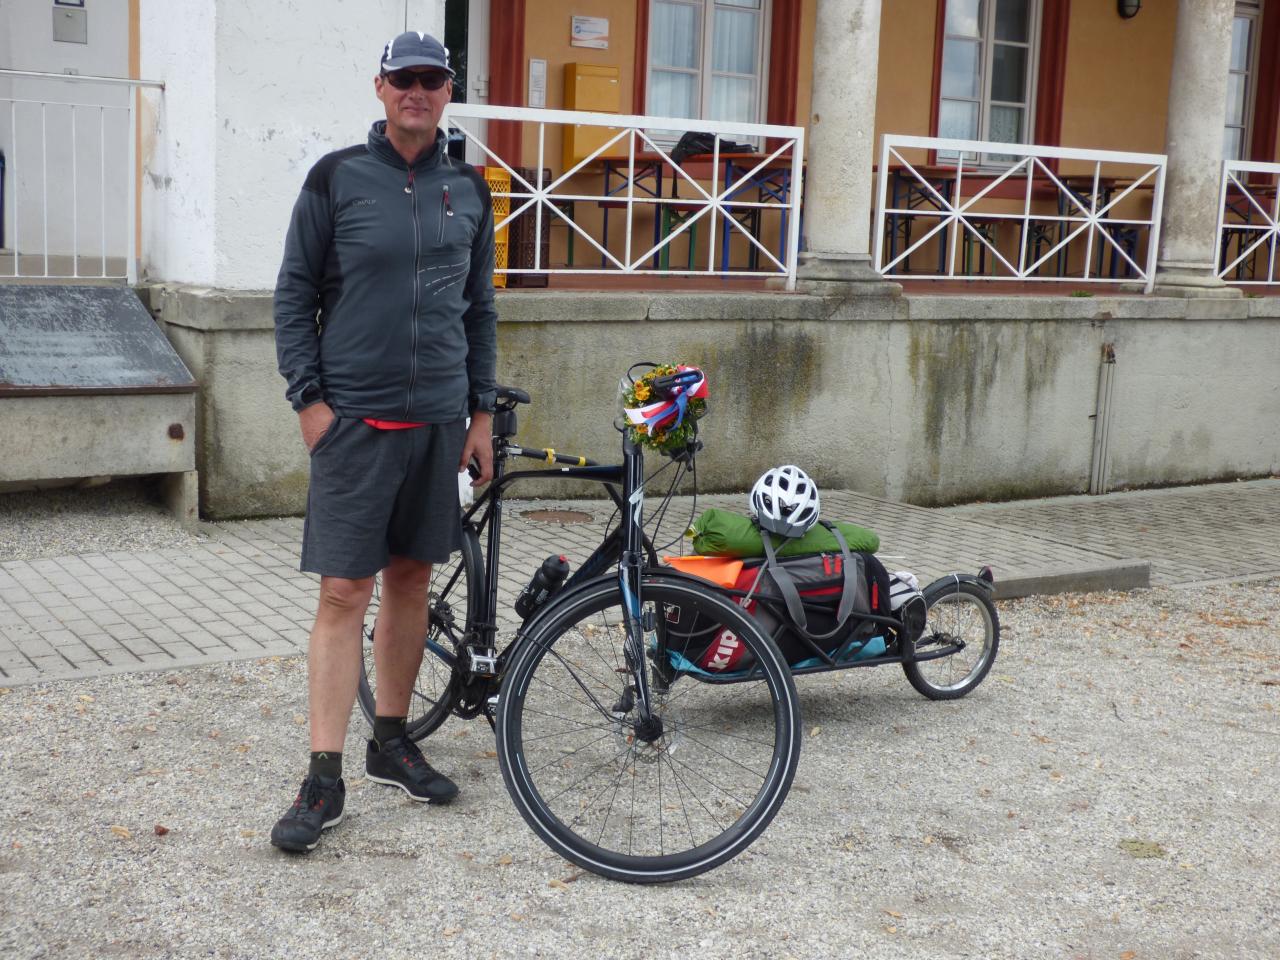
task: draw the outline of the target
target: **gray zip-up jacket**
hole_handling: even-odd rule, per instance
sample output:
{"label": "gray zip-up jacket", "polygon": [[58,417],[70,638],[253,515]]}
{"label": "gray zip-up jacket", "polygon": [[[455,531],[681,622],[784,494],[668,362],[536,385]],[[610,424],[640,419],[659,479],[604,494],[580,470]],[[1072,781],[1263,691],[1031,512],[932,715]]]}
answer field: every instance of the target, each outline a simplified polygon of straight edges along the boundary
{"label": "gray zip-up jacket", "polygon": [[273,301],[279,369],[287,381],[286,396],[296,411],[323,399],[339,416],[450,423],[475,410],[492,410],[495,402],[496,324],[493,289],[494,237],[490,192],[475,168],[447,157],[444,132],[438,131],[435,147],[410,168],[385,136],[385,120],[372,125],[366,144],[329,153],[310,170],[293,212]]}

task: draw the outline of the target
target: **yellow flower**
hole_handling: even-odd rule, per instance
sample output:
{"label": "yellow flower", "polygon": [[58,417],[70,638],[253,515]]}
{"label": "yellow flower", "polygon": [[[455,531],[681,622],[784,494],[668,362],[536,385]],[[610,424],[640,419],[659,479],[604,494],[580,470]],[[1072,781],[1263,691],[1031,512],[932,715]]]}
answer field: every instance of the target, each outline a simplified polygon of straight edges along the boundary
{"label": "yellow flower", "polygon": [[647,401],[651,395],[651,390],[648,384],[641,382],[636,385],[635,390],[636,401],[643,403]]}
{"label": "yellow flower", "polygon": [[647,434],[648,430],[647,424],[641,423],[635,425],[635,429],[637,433],[643,435]]}

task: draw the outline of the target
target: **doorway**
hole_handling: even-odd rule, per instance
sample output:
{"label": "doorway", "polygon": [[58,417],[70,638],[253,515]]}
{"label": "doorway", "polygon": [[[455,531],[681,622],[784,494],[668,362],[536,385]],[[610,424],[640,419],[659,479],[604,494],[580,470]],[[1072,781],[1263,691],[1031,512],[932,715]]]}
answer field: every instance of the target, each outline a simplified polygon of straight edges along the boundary
{"label": "doorway", "polygon": [[[489,0],[445,0],[445,45],[449,51],[451,64],[456,74],[453,86],[453,102],[487,104],[489,95]],[[449,151],[450,156],[478,166],[487,163],[484,153],[461,133],[455,131],[450,134]],[[485,136],[485,125],[483,121],[469,120],[466,125],[473,135],[483,140]]]}

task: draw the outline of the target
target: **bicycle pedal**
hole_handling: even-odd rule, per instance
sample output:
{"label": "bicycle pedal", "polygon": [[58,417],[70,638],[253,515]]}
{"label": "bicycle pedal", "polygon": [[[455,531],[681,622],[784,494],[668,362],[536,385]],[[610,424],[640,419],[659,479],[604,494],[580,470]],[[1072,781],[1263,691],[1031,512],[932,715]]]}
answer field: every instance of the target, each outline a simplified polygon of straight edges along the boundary
{"label": "bicycle pedal", "polygon": [[496,656],[490,653],[478,653],[474,650],[470,650],[470,673],[482,676],[496,676],[498,668]]}

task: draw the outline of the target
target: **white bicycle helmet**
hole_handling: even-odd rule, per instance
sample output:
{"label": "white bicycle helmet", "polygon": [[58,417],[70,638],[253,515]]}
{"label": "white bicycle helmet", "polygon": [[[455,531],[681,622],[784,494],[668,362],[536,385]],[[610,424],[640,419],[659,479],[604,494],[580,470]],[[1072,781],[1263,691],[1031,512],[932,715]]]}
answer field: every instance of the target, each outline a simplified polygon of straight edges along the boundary
{"label": "white bicycle helmet", "polygon": [[769,469],[755,483],[750,493],[750,509],[761,529],[781,536],[797,538],[802,536],[818,521],[820,508],[819,494],[816,485],[802,469],[792,464]]}

